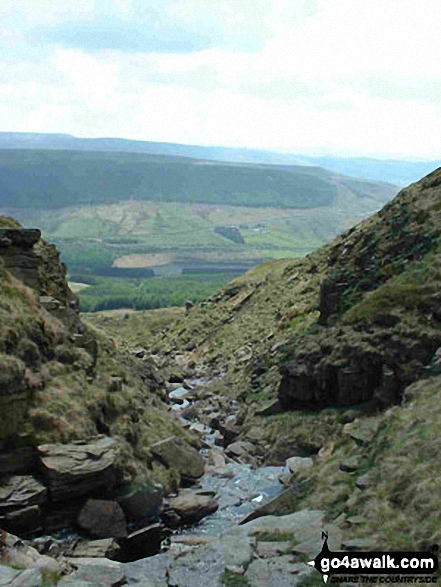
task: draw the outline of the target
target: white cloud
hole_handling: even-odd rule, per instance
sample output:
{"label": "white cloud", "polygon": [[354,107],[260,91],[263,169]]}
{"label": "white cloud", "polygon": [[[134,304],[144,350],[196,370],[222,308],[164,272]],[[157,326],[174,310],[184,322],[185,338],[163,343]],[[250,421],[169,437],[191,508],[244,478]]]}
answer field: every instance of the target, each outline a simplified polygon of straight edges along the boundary
{"label": "white cloud", "polygon": [[[441,4],[436,0],[373,0],[364,3],[351,0],[230,0],[215,4],[210,0],[178,0],[158,2],[107,0],[78,0],[73,9],[64,3],[36,0],[30,8],[28,0],[2,0],[0,11],[3,16],[0,37],[4,57],[0,59],[0,115],[4,130],[67,132],[83,136],[120,136],[138,139],[281,149],[294,152],[322,150],[337,154],[378,154],[436,158],[441,151],[441,36]],[[88,51],[88,47],[64,48],[41,39],[41,44],[31,46],[26,40],[26,32],[36,25],[88,21],[99,13],[108,19],[116,14],[128,24],[135,19],[148,21],[155,13],[172,23],[213,37],[211,46],[204,50],[177,54],[120,51]],[[242,34],[243,49],[231,41]],[[248,37],[255,39],[254,51],[249,51]]]}

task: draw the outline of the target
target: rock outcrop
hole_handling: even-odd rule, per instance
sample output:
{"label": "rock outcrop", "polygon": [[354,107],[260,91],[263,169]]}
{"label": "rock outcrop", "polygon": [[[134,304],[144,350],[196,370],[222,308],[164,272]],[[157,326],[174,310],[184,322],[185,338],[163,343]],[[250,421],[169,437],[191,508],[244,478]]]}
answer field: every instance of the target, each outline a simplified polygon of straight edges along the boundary
{"label": "rock outcrop", "polygon": [[203,459],[196,449],[192,447],[182,439],[177,437],[171,437],[160,442],[150,446],[150,450],[154,456],[162,462],[165,466],[178,472],[183,480],[192,483],[204,474],[205,467]]}
{"label": "rock outcrop", "polygon": [[49,490],[52,501],[56,502],[74,497],[90,494],[97,489],[111,489],[115,484],[116,480],[115,461],[117,457],[117,446],[115,440],[103,435],[95,439],[80,441],[70,444],[50,444],[38,446],[38,451],[41,464],[41,470]]}
{"label": "rock outcrop", "polygon": [[163,515],[171,527],[177,527],[196,523],[205,517],[217,511],[218,505],[213,492],[209,492],[188,490],[183,490],[177,497],[169,499]]}

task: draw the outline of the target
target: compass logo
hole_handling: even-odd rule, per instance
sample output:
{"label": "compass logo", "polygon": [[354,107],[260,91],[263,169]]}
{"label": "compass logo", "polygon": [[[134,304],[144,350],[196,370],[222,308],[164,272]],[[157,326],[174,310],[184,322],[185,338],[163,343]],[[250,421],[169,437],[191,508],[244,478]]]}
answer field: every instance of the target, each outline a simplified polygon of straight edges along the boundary
{"label": "compass logo", "polygon": [[330,552],[328,545],[328,532],[322,532],[323,546],[321,551],[314,560],[308,562],[307,564],[313,567],[322,574],[324,582],[327,583],[331,574],[352,575],[351,582],[356,582],[354,575],[376,575],[376,577],[369,577],[368,583],[390,583],[392,578],[383,575],[414,575],[398,578],[392,582],[403,583],[436,583],[436,576],[429,577],[425,575],[434,575],[438,569],[438,561],[435,550],[429,553],[405,552],[359,552],[355,553],[345,552]]}

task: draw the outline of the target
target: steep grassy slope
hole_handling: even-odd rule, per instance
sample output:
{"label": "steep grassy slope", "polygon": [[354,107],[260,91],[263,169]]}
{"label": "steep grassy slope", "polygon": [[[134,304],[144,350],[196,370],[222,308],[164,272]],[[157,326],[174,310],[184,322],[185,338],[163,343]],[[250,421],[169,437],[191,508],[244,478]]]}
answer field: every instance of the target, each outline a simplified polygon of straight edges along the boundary
{"label": "steep grassy slope", "polygon": [[[436,431],[440,424],[437,367],[426,368],[441,343],[440,283],[441,277],[441,168],[403,191],[378,214],[360,224],[302,260],[282,260],[263,265],[244,275],[187,315],[172,315],[165,329],[164,322],[146,333],[141,316],[133,316],[127,322],[132,344],[136,340],[173,360],[174,355],[183,354],[188,361],[197,361],[209,374],[222,376],[213,383],[212,391],[234,395],[243,403],[242,434],[255,439],[257,427],[262,460],[277,464],[293,454],[316,455],[314,468],[295,482],[301,484],[291,507],[324,507],[332,520],[338,518],[348,536],[373,539],[373,546],[409,549],[427,548],[441,540],[441,518],[439,483],[441,460]],[[286,410],[268,417],[257,416],[257,410],[267,399],[278,397]],[[350,468],[341,464],[350,460]]]}
{"label": "steep grassy slope", "polygon": [[[2,234],[0,245],[0,451],[20,446],[33,446],[47,442],[68,442],[89,437],[103,432],[117,439],[120,450],[119,465],[125,480],[143,482],[157,478],[167,482],[169,471],[152,471],[149,445],[171,435],[187,436],[178,423],[170,418],[161,399],[164,393],[162,376],[152,362],[135,360],[130,354],[118,352],[113,339],[83,323],[77,315],[75,298],[64,281],[65,271],[59,263],[56,248],[41,241],[31,247],[18,241],[14,246]],[[0,217],[0,228],[20,228],[12,219]],[[21,277],[23,267],[33,268],[26,272],[25,279]]]}

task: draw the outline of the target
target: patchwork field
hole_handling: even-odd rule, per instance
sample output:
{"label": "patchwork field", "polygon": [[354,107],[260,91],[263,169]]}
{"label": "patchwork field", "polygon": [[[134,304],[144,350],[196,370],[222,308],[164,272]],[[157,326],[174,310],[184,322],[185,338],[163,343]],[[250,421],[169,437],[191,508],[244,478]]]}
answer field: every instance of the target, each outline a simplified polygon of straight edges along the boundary
{"label": "patchwork field", "polygon": [[[68,268],[70,282],[89,285],[86,289],[77,287],[83,309],[153,308],[182,302],[183,295],[198,301],[237,275],[265,261],[290,257],[303,257],[332,238],[382,207],[398,190],[392,185],[351,178],[318,168],[289,165],[257,165],[219,162],[141,153],[115,153],[37,150],[0,150],[0,212],[18,219],[25,227],[40,227],[46,240],[57,245]],[[167,283],[171,277],[186,277],[180,282]],[[148,283],[148,291],[138,291],[143,282]],[[177,297],[169,290],[177,287]]]}

